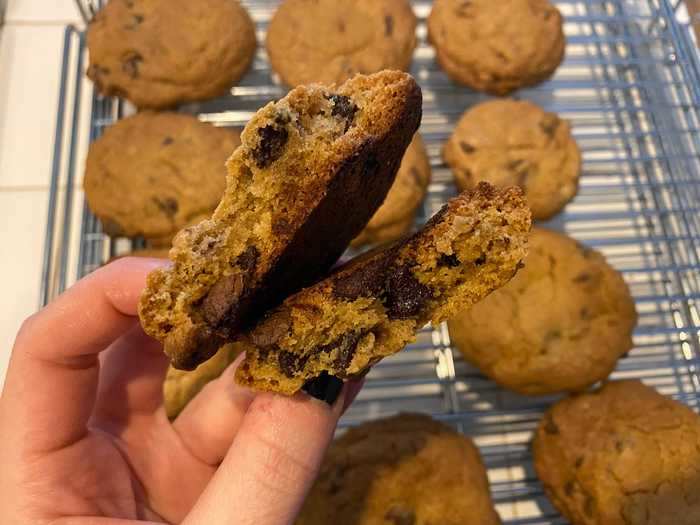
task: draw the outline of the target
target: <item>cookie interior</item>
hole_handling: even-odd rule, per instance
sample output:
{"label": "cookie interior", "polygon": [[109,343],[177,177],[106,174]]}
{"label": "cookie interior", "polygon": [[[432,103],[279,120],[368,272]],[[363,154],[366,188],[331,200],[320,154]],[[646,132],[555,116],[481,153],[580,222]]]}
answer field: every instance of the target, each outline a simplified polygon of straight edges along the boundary
{"label": "cookie interior", "polygon": [[400,350],[415,338],[415,332],[428,322],[438,323],[474,303],[512,278],[525,254],[526,239],[530,226],[530,216],[519,189],[512,188],[500,194],[490,185],[482,183],[472,192],[466,192],[449,203],[419,232],[407,241],[360,258],[317,285],[289,298],[284,304],[238,343],[246,352],[246,360],[237,373],[237,381],[255,388],[293,394],[308,380],[325,371],[341,378],[362,376],[377,361]]}
{"label": "cookie interior", "polygon": [[[367,77],[358,76],[336,89],[314,86],[296,88],[278,103],[270,103],[256,114],[242,134],[242,144],[228,160],[227,190],[212,218],[177,234],[170,254],[174,267],[152,273],[139,310],[146,332],[164,342],[164,348],[177,368],[190,369],[208,358],[234,333],[258,314],[329,269],[381,203],[391,185],[403,153],[420,121],[420,90],[407,73],[385,72]],[[345,210],[341,221],[338,209]]]}

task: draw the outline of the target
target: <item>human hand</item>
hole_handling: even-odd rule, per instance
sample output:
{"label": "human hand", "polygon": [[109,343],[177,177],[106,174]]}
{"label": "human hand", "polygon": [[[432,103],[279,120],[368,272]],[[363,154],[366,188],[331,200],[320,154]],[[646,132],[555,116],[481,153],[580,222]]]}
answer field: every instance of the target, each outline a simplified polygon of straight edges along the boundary
{"label": "human hand", "polygon": [[0,513],[3,525],[125,525],[137,523],[232,524],[281,525],[293,522],[330,441],[339,416],[359,391],[360,383],[348,383],[342,389],[335,378],[315,387],[314,396],[328,399],[332,405],[301,393],[291,398],[266,393],[256,394],[234,384],[232,375],[240,359],[233,363],[221,378],[207,385],[171,424],[162,408],[162,382],[168,364],[159,344],[142,333],[135,310],[148,273],[164,262],[126,257],[94,272],[24,323],[16,339],[0,403]]}

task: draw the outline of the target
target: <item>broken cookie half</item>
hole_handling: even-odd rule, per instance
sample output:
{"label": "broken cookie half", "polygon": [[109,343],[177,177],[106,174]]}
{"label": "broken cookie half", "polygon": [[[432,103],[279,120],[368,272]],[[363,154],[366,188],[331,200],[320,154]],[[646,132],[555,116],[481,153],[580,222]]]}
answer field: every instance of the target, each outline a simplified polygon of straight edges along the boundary
{"label": "broken cookie half", "polygon": [[151,273],[138,311],[145,332],[164,343],[164,349],[176,368],[192,369],[211,356],[240,330],[290,294],[315,281],[330,268],[379,207],[392,183],[404,152],[421,120],[421,91],[412,77],[399,71],[386,71],[368,76],[358,75],[337,88],[318,85],[297,87],[280,101],[266,105],[253,117],[241,135],[242,143],[229,160],[226,193],[211,219],[178,233],[169,255],[174,265]]}
{"label": "broken cookie half", "polygon": [[237,370],[236,379],[241,385],[292,395],[307,381],[324,373],[343,378],[362,376],[374,364],[386,356],[396,353],[415,338],[416,332],[428,322],[438,323],[480,300],[513,278],[526,254],[527,237],[531,226],[531,218],[520,188],[510,188],[500,192],[487,183],[481,183],[476,188],[453,199],[415,235],[384,250],[373,252],[352,261],[322,281],[288,298],[253,329],[235,343],[239,350],[247,352],[245,360]]}

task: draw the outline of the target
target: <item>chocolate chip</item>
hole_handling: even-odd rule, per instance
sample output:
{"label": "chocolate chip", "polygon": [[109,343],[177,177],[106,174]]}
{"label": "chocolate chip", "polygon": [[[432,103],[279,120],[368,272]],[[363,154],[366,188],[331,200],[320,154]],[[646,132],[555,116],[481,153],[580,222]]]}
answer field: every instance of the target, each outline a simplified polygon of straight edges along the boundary
{"label": "chocolate chip", "polygon": [[166,146],[172,144],[174,141],[175,140],[171,137],[167,136],[163,139],[162,144],[164,146]]}
{"label": "chocolate chip", "polygon": [[376,296],[380,294],[383,287],[387,270],[387,261],[388,257],[379,257],[364,264],[362,267],[350,272],[345,275],[341,272],[336,278],[334,284],[333,292],[336,297],[349,300],[354,300],[360,297]]}
{"label": "chocolate chip", "polygon": [[244,277],[242,273],[237,272],[233,274],[219,279],[211,288],[203,300],[201,306],[201,311],[204,318],[210,325],[216,325],[224,318],[231,308],[232,301],[237,301],[243,291],[244,285]]}
{"label": "chocolate chip", "polygon": [[557,426],[552,417],[551,414],[547,414],[545,417],[544,429],[545,433],[552,435],[556,435],[560,433],[559,427]]}
{"label": "chocolate chip", "polygon": [[254,269],[255,266],[260,255],[259,251],[256,247],[251,245],[236,259],[236,263],[242,271],[247,273]]}
{"label": "chocolate chip", "polygon": [[472,0],[464,0],[458,7],[456,13],[458,17],[466,18],[470,18],[474,15],[470,12],[472,5]]}
{"label": "chocolate chip", "polygon": [[133,30],[137,29],[140,24],[143,23],[144,19],[143,15],[137,14],[132,15],[132,19],[131,23],[124,25],[125,29],[129,30]]}
{"label": "chocolate chip", "polygon": [[386,520],[393,522],[394,525],[414,525],[416,521],[416,517],[414,511],[401,505],[394,505],[388,510],[384,516]]}
{"label": "chocolate chip", "polygon": [[542,130],[544,134],[551,138],[553,137],[555,133],[561,122],[558,116],[552,113],[546,113],[539,125]]}
{"label": "chocolate chip", "polygon": [[296,373],[304,367],[309,357],[308,355],[300,355],[284,350],[280,350],[278,353],[278,363],[281,370],[287,377],[293,377],[295,373]]}
{"label": "chocolate chip", "polygon": [[564,491],[566,495],[570,497],[573,495],[575,487],[574,482],[573,480],[570,480],[565,483],[564,487]]}
{"label": "chocolate chip", "polygon": [[353,121],[358,108],[356,104],[347,96],[337,94],[333,94],[327,97],[333,104],[331,111],[331,116],[338,117],[345,119],[346,123],[345,128],[346,133]]}
{"label": "chocolate chip", "polygon": [[584,456],[580,456],[576,458],[574,466],[578,469],[579,468],[582,466],[584,460]]}
{"label": "chocolate chip", "polygon": [[252,343],[259,348],[264,348],[270,351],[274,351],[278,350],[277,344],[282,338],[288,334],[292,324],[292,318],[290,313],[286,311],[279,311],[266,319],[261,328],[254,330],[251,336]]}
{"label": "chocolate chip", "polygon": [[476,148],[466,142],[460,141],[459,144],[460,147],[464,153],[469,154],[476,152]]}
{"label": "chocolate chip", "polygon": [[339,352],[334,362],[334,364],[337,368],[345,370],[348,367],[354,356],[358,344],[361,339],[367,332],[358,331],[354,332],[346,333],[330,343],[316,347],[312,353],[330,353],[335,350]]}
{"label": "chocolate chip", "polygon": [[417,316],[421,311],[427,301],[432,298],[433,294],[429,287],[421,283],[415,276],[409,267],[403,266],[390,273],[386,283],[386,290],[387,294],[385,306],[387,307],[389,319],[405,319]]}
{"label": "chocolate chip", "polygon": [[285,127],[270,124],[257,129],[259,142],[257,147],[252,152],[254,160],[259,169],[265,168],[281,156],[288,140],[288,132]]}
{"label": "chocolate chip", "polygon": [[126,55],[122,61],[122,69],[130,78],[134,79],[139,77],[139,71],[140,65],[144,58],[138,53],[133,52]]}
{"label": "chocolate chip", "polygon": [[574,283],[585,283],[590,281],[593,277],[589,272],[582,272],[572,279]]}
{"label": "chocolate chip", "polygon": [[456,267],[460,265],[460,260],[455,253],[449,255],[443,254],[439,257],[438,262],[437,261],[438,266],[443,267],[448,266],[446,267],[452,268]]}
{"label": "chocolate chip", "polygon": [[486,254],[481,254],[474,262],[475,266],[480,266],[486,263],[487,257],[486,259]]}
{"label": "chocolate chip", "polygon": [[160,210],[166,214],[169,218],[173,218],[176,214],[179,208],[178,202],[175,198],[168,197],[164,199],[160,199],[154,196],[153,200]]}
{"label": "chocolate chip", "polygon": [[385,27],[385,36],[389,37],[393,34],[394,24],[394,20],[392,16],[390,15],[386,15],[384,19]]}
{"label": "chocolate chip", "polygon": [[586,494],[583,507],[584,513],[588,518],[592,518],[595,513],[595,501],[591,495]]}

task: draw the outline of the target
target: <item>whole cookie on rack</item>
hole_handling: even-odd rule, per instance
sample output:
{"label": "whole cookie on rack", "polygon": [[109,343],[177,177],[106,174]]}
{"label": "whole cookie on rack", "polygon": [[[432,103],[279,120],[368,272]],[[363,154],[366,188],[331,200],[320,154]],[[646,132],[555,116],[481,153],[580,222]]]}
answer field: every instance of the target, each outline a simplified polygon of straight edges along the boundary
{"label": "whole cookie on rack", "polygon": [[495,100],[476,105],[464,113],[443,149],[444,160],[452,168],[458,187],[462,190],[472,188],[480,181],[487,181],[499,187],[517,185],[523,188],[535,220],[545,220],[557,214],[577,194],[581,163],[581,157],[579,149],[571,134],[570,126],[568,122],[528,101],[504,100]]}
{"label": "whole cookie on rack", "polygon": [[700,446],[700,417],[688,407],[663,395],[635,380],[606,383],[596,391],[564,399],[548,410],[538,426],[533,447],[535,468],[548,496],[556,508],[574,525],[695,525],[700,523]]}
{"label": "whole cookie on rack", "polygon": [[255,28],[246,10],[235,0],[110,0],[95,16],[88,26],[87,39],[90,61],[87,73],[103,95],[125,97],[140,108],[167,108],[182,102],[202,100],[222,95],[243,76],[252,61],[256,46]]}
{"label": "whole cookie on rack", "polygon": [[408,0],[284,0],[272,18],[267,35],[267,51],[273,68],[285,83],[292,86],[301,84],[319,82],[328,84],[343,82],[357,73],[372,73],[387,69],[408,70],[416,43],[415,29],[417,21]]}
{"label": "whole cookie on rack", "polygon": [[492,186],[482,182],[474,191],[464,193],[450,201],[416,234],[387,248],[370,252],[351,261],[320,282],[291,296],[235,342],[246,352],[246,358],[236,372],[236,380],[245,386],[292,395],[311,379],[327,374],[342,378],[361,377],[376,362],[399,351],[416,338],[415,333],[428,322],[438,323],[477,302],[512,278],[525,256],[527,235],[530,229],[530,215],[519,188],[512,188],[499,192]]}
{"label": "whole cookie on rack", "polygon": [[460,313],[448,322],[451,339],[466,359],[502,386],[524,394],[535,395],[582,390],[609,375],[620,357],[633,347],[631,335],[637,319],[634,302],[621,275],[607,263],[600,253],[577,243],[574,239],[553,231],[535,228],[530,236],[529,251],[524,267],[512,281],[467,311]]}
{"label": "whole cookie on rack", "polygon": [[109,127],[101,137],[91,144],[87,158],[84,183],[85,195],[90,208],[100,220],[106,233],[115,236],[171,237],[195,218],[211,214],[221,198],[225,185],[225,162],[240,143],[240,134],[234,130],[214,127],[188,115],[168,112],[160,113],[145,111],[119,121]]}
{"label": "whole cookie on rack", "polygon": [[351,244],[355,246],[366,244],[380,244],[398,239],[412,229],[416,213],[427,191],[431,176],[431,170],[429,161],[422,138],[417,133],[405,153],[395,180],[384,202],[371,219],[359,236],[355,238]]}
{"label": "whole cookie on rack", "polygon": [[140,304],[139,315],[146,332],[164,343],[164,349],[178,369],[191,369],[203,362],[246,325],[294,291],[311,283],[328,270],[376,211],[391,186],[405,150],[421,121],[421,91],[414,79],[404,72],[387,71],[368,76],[358,75],[340,86],[299,86],[278,102],[270,103],[255,114],[242,133],[242,143],[229,160],[226,192],[211,219],[179,232],[169,253],[174,266],[152,272]]}
{"label": "whole cookie on rack", "polygon": [[479,452],[470,438],[423,414],[404,413],[396,416],[365,423],[350,429],[332,443],[321,467],[320,474],[311,489],[295,525],[325,525],[332,523],[339,525],[496,525],[501,523],[490,496],[488,480]]}
{"label": "whole cookie on rack", "polygon": [[429,40],[435,47],[437,60],[445,72],[454,80],[477,90],[497,95],[506,95],[521,87],[535,85],[549,78],[563,60],[566,44],[561,13],[547,0],[435,0],[428,21]]}

